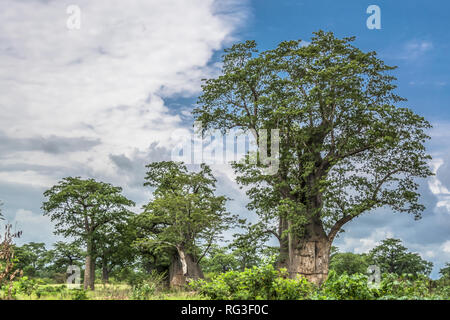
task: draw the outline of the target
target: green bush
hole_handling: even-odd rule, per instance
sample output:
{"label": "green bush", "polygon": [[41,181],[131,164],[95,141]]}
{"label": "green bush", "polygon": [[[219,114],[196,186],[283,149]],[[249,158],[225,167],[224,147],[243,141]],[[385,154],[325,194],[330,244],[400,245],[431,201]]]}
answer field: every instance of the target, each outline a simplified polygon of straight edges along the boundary
{"label": "green bush", "polygon": [[87,291],[83,289],[72,289],[68,290],[70,291],[71,300],[88,300]]}
{"label": "green bush", "polygon": [[431,295],[429,288],[429,280],[426,276],[422,275],[415,276],[411,274],[404,274],[401,276],[394,274],[383,274],[382,278],[378,292],[379,297],[383,299],[421,299]]}
{"label": "green bush", "polygon": [[131,300],[147,300],[151,298],[157,291],[163,287],[165,278],[165,273],[158,273],[155,269],[149,274],[147,274],[136,277],[132,283],[132,289]]}
{"label": "green bush", "polygon": [[190,283],[192,288],[208,298],[215,300],[258,300],[262,299],[266,300],[301,299],[307,299],[314,289],[313,285],[304,278],[299,276],[297,279],[287,279],[287,273],[286,269],[276,270],[271,262],[260,266],[247,269],[241,272],[237,271],[230,271],[213,276],[210,282],[201,279]]}
{"label": "green bush", "polygon": [[149,300],[156,292],[156,285],[153,283],[146,283],[133,287],[131,297],[132,300]]}
{"label": "green bush", "polygon": [[316,296],[319,298],[323,298],[337,300],[371,300],[376,298],[376,289],[370,289],[368,282],[368,276],[361,274],[355,274],[349,275],[345,273],[339,276],[338,276],[334,270],[330,271],[327,279],[321,288],[320,293]]}

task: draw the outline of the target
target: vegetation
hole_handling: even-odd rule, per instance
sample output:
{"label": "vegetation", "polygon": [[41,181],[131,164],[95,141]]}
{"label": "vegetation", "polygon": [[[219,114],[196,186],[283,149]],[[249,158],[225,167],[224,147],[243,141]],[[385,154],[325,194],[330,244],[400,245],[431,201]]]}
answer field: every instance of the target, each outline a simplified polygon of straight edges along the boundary
{"label": "vegetation", "polygon": [[[405,100],[395,94],[394,78],[390,73],[396,68],[385,65],[373,52],[365,53],[352,45],[353,38],[338,39],[333,34],[318,31],[306,47],[299,41],[283,41],[277,48],[258,53],[255,42],[250,41],[232,46],[224,55],[222,75],[205,81],[194,116],[202,123],[204,132],[210,129],[226,130],[237,128],[253,133],[259,146],[268,145],[258,153],[248,152],[242,161],[233,163],[238,183],[245,188],[250,200],[247,208],[257,213],[259,220],[251,224],[226,210],[228,196],[216,194],[216,180],[207,164],[192,167],[173,161],[148,163],[144,186],[151,190],[152,196],[137,214],[131,210],[136,204],[122,194],[122,189],[105,182],[77,177],[65,177],[44,193],[43,213],[56,223],[54,233],[65,238],[48,249],[44,243],[29,242],[20,246],[13,243],[20,233],[12,234],[10,224],[6,224],[5,235],[0,240],[0,299],[226,299],[450,299],[450,263],[440,270],[441,279],[429,279],[432,264],[403,246],[400,239],[386,239],[366,254],[339,252],[331,245],[346,223],[368,211],[382,207],[412,214],[419,219],[424,206],[419,203],[416,178],[425,178],[432,174],[427,164],[430,157],[423,147],[428,138],[425,132],[430,126],[428,122],[408,109],[397,106]],[[70,289],[65,283],[76,276],[84,278],[83,288]],[[369,265],[380,269],[379,279],[367,274]],[[233,239],[225,241],[225,231],[237,227]],[[269,246],[271,238],[278,240],[278,247]]]}
{"label": "vegetation", "polygon": [[[248,187],[249,208],[256,211],[267,232],[274,234],[279,241],[280,255],[279,265],[287,268],[289,272],[303,274],[316,284],[323,283],[328,272],[330,251],[333,241],[344,225],[365,212],[385,206],[399,212],[407,212],[418,218],[424,207],[419,202],[418,185],[414,178],[426,178],[432,174],[427,164],[430,156],[426,154],[424,144],[428,137],[425,132],[431,125],[409,109],[396,106],[405,99],[395,94],[395,77],[389,73],[396,68],[385,65],[374,52],[363,52],[351,44],[354,38],[337,39],[331,32],[315,32],[310,44],[304,47],[301,41],[284,41],[277,48],[259,53],[254,41],[237,44],[228,49],[223,59],[222,74],[216,78],[206,80],[198,107],[193,111],[197,121],[201,121],[204,132],[210,129],[228,130],[236,128],[252,133],[259,146],[267,144],[266,151],[271,153],[265,160],[261,149],[258,159],[264,158],[255,165],[254,161],[242,161],[234,164],[238,183]],[[271,129],[279,129],[268,140],[267,133]],[[279,145],[279,153],[271,149],[274,144]]]}
{"label": "vegetation", "polygon": [[124,197],[121,193],[122,189],[103,182],[98,182],[93,179],[84,180],[80,178],[67,177],[62,180],[43,194],[49,199],[43,203],[42,208],[45,215],[49,215],[52,221],[56,221],[56,229],[55,234],[60,234],[66,237],[73,237],[78,241],[83,242],[86,246],[86,259],[84,279],[84,289],[90,287],[93,291],[95,280],[95,257],[97,253],[97,241],[101,237],[100,233],[102,228],[113,227],[122,222],[132,213],[126,208],[135,204],[133,202]]}

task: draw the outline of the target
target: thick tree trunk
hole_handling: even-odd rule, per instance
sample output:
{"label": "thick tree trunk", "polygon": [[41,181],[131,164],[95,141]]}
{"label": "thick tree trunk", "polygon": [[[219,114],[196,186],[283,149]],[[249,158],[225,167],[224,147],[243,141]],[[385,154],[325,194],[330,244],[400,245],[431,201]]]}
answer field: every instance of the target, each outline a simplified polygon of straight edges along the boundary
{"label": "thick tree trunk", "polygon": [[87,254],[85,262],[84,284],[84,288],[86,291],[89,287],[92,290],[96,289],[95,288],[95,262],[92,256],[92,244],[89,240],[87,246]]}
{"label": "thick tree trunk", "polygon": [[331,244],[326,237],[322,239],[305,239],[292,249],[290,257],[289,270],[290,277],[294,278],[299,274],[304,276],[311,282],[317,285],[322,284],[326,279],[328,275],[329,261],[329,256]]}
{"label": "thick tree trunk", "polygon": [[188,283],[189,280],[194,279],[204,278],[203,272],[198,264],[192,255],[185,252],[183,248],[180,245],[177,249],[177,255],[175,255],[170,266],[169,271],[169,279],[171,287],[179,287],[183,286]]}
{"label": "thick tree trunk", "polygon": [[288,229],[288,227],[287,220],[284,218],[280,218],[279,225],[279,231],[278,229],[280,248],[280,254],[279,259],[277,264],[278,268],[286,268],[286,270],[289,266],[289,241],[287,236],[282,235],[283,231]]}
{"label": "thick tree trunk", "polygon": [[331,246],[331,242],[324,230],[321,222],[316,220],[305,227],[305,232],[298,236],[290,232],[288,238],[288,271],[291,278],[295,278],[299,274],[304,276],[311,282],[317,285],[321,285],[326,279],[328,275],[329,263],[329,257]]}
{"label": "thick tree trunk", "polygon": [[95,264],[93,260],[91,255],[87,255],[86,257],[85,264],[84,283],[84,288],[86,291],[89,287],[92,290],[96,289],[95,288]]}

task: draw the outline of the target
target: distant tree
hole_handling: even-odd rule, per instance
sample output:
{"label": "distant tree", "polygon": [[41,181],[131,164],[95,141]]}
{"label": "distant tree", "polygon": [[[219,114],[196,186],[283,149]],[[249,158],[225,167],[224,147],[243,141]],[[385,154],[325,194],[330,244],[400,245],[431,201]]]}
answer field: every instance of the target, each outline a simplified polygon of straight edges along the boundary
{"label": "distant tree", "polygon": [[4,218],[2,212],[2,208],[1,208],[3,204],[1,200],[0,203],[0,220],[4,220]]}
{"label": "distant tree", "polygon": [[53,245],[53,249],[47,251],[50,258],[49,257],[50,262],[47,268],[48,272],[54,276],[58,276],[58,279],[62,277],[66,274],[68,267],[73,265],[78,266],[82,266],[82,262],[85,257],[85,252],[83,251],[79,242],[66,242],[58,241]]}
{"label": "distant tree", "polygon": [[369,253],[368,256],[370,264],[377,265],[383,273],[394,273],[400,275],[405,273],[417,275],[418,274],[423,274],[428,276],[431,272],[433,265],[434,264],[423,259],[416,253],[408,252],[407,248],[402,245],[402,241],[399,239],[389,238],[382,241],[381,244],[372,249]]}
{"label": "distant tree", "polygon": [[269,234],[264,229],[262,224],[258,223],[252,224],[242,225],[243,232],[234,234],[234,239],[230,245],[233,254],[237,260],[239,265],[239,269],[243,271],[245,268],[249,268],[259,264],[262,260],[263,253],[267,247],[266,244]]}
{"label": "distant tree", "polygon": [[444,267],[440,269],[439,273],[441,274],[442,278],[444,278],[448,280],[450,280],[450,262],[447,262]]}
{"label": "distant tree", "polygon": [[95,238],[96,246],[96,253],[102,272],[102,277],[103,283],[108,283],[110,275],[115,269],[130,267],[134,261],[137,251],[132,245],[132,244],[135,239],[135,234],[128,223],[129,217],[126,220],[119,224],[102,226],[98,231]]}
{"label": "distant tree", "polygon": [[239,270],[239,262],[234,254],[230,252],[228,247],[224,247],[217,245],[212,245],[207,255],[202,259],[201,264],[202,270],[205,272],[209,272],[220,273],[232,270]]}
{"label": "distant tree", "polygon": [[209,167],[202,164],[199,172],[189,172],[184,164],[172,162],[158,162],[147,165],[146,186],[154,187],[153,198],[144,208],[144,212],[136,217],[135,223],[145,235],[136,241],[140,246],[149,250],[157,250],[165,252],[170,252],[173,258],[169,272],[170,282],[172,286],[185,284],[189,279],[203,277],[203,273],[199,264],[214,243],[221,238],[221,233],[233,225],[233,217],[225,210],[226,197],[214,195],[216,180],[213,176]]}
{"label": "distant tree", "polygon": [[366,254],[357,254],[349,252],[340,253],[338,252],[331,255],[330,260],[330,270],[334,270],[338,275],[343,274],[344,272],[350,275],[352,274],[359,273],[365,274],[369,265],[368,261]]}
{"label": "distant tree", "polygon": [[68,177],[63,179],[56,185],[43,194],[48,200],[43,203],[42,208],[45,215],[49,215],[52,221],[56,222],[55,227],[55,234],[73,238],[86,246],[86,256],[84,278],[84,289],[90,288],[94,291],[95,275],[95,259],[97,251],[94,240],[98,233],[100,228],[109,225],[121,224],[126,218],[132,214],[127,207],[133,206],[134,202],[121,195],[122,189],[103,182],[99,182],[93,179],[84,180],[78,177]]}
{"label": "distant tree", "polygon": [[42,277],[45,271],[45,267],[50,261],[48,253],[44,243],[29,242],[21,246],[16,246],[15,251],[16,258],[18,259],[16,266],[18,269],[23,270],[23,275],[30,277]]}
{"label": "distant tree", "polygon": [[[423,144],[429,139],[426,132],[432,125],[409,109],[398,105],[406,100],[396,94],[395,78],[391,72],[396,68],[387,65],[373,52],[364,52],[352,45],[353,37],[339,39],[331,32],[317,31],[307,46],[300,40],[281,42],[275,49],[259,52],[254,41],[239,43],[224,51],[222,74],[205,81],[197,107],[194,111],[195,120],[202,123],[202,133],[215,128],[223,131],[238,129],[252,133],[259,146],[266,146],[268,158],[258,162],[240,161],[234,165],[240,185],[248,186],[247,193],[250,199],[249,209],[254,209],[280,241],[280,266],[286,266],[293,277],[299,273],[316,283],[322,283],[328,275],[330,246],[345,224],[364,213],[384,206],[419,217],[424,208],[419,202],[418,184],[415,178],[426,178],[432,174],[428,164],[430,158]],[[279,129],[276,134],[270,129]],[[254,155],[249,153],[247,159]]]}

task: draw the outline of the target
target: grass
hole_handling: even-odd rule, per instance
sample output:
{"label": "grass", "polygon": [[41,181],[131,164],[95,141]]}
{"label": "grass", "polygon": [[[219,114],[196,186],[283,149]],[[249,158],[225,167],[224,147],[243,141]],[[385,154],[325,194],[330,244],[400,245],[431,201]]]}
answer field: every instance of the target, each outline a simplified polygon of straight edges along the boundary
{"label": "grass", "polygon": [[[127,284],[97,284],[94,291],[89,290],[85,292],[88,300],[131,300],[132,292],[132,287]],[[17,294],[15,298],[18,300],[73,300],[75,290],[62,289],[62,285],[49,284],[47,285],[39,285],[39,288],[30,295],[22,294],[24,293]],[[204,300],[205,298],[194,292],[188,291],[169,289],[156,292],[149,300]],[[36,292],[42,292],[39,296]]]}

